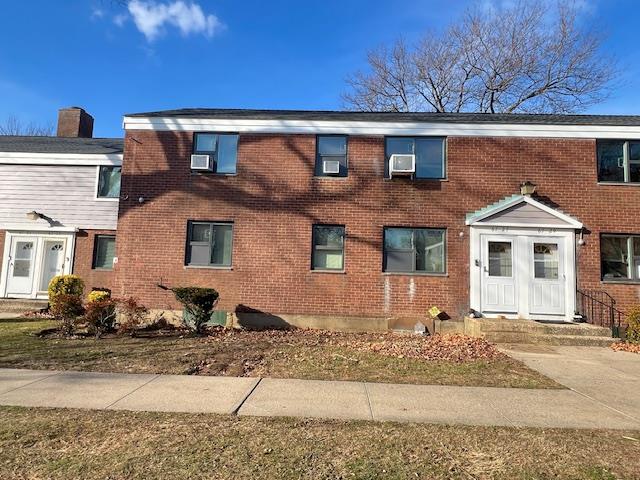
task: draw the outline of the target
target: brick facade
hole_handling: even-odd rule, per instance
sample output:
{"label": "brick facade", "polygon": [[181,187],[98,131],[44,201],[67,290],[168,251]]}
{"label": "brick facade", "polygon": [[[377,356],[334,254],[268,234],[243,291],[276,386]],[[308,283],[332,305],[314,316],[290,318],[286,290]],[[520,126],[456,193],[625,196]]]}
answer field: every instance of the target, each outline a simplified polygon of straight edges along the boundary
{"label": "brick facade", "polygon": [[[234,309],[238,304],[269,313],[364,316],[423,317],[427,309],[435,304],[455,318],[468,310],[469,270],[469,228],[464,225],[465,214],[518,192],[518,184],[527,179],[537,184],[540,197],[581,221],[586,228],[585,245],[578,247],[578,286],[607,289],[623,308],[640,301],[640,286],[603,284],[600,280],[599,232],[640,233],[640,190],[634,187],[597,185],[595,140],[479,137],[449,137],[447,141],[447,179],[443,181],[398,179],[384,180],[384,137],[350,136],[348,145],[349,177],[345,178],[313,177],[316,135],[240,134],[236,176],[191,174],[189,159],[192,149],[192,133],[127,130],[124,158],[118,236],[115,292],[138,296],[149,308],[176,308],[172,295],[158,288],[157,284],[211,286],[221,291],[221,308]],[[382,270],[382,226],[446,227],[447,231],[447,276],[384,274]],[[233,270],[184,267],[187,220],[234,221]],[[321,273],[310,271],[312,225],[318,223],[346,225],[345,273]]]}
{"label": "brick facade", "polygon": [[73,273],[77,274],[84,280],[86,291],[96,288],[104,288],[113,289],[114,285],[114,274],[113,270],[101,270],[92,268],[95,239],[96,235],[115,235],[117,232],[110,230],[81,230],[76,235]]}

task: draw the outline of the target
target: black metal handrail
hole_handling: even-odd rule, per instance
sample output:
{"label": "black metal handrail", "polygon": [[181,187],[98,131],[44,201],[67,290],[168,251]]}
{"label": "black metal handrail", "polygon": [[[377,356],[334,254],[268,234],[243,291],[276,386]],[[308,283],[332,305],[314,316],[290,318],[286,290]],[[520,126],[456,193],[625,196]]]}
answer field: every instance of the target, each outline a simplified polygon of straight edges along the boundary
{"label": "black metal handrail", "polygon": [[616,308],[616,301],[610,294],[602,290],[577,289],[577,313],[581,315],[587,323],[600,326],[606,327],[611,329],[612,337],[616,338],[620,338],[620,329],[624,313],[620,310]]}

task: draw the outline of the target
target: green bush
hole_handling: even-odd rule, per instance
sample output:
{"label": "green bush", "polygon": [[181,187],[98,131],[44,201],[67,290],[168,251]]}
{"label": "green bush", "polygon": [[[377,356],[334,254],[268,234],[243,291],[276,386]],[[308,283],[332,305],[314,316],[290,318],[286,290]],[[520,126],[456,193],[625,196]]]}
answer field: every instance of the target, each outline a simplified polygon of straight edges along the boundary
{"label": "green bush", "polygon": [[79,295],[64,293],[60,293],[56,295],[54,304],[52,303],[50,311],[54,318],[61,322],[61,329],[64,334],[69,335],[73,333],[75,324],[78,317],[83,314],[83,309],[81,296]]}
{"label": "green bush", "polygon": [[87,323],[89,331],[99,337],[104,333],[113,332],[115,329],[116,319],[117,315],[116,308],[118,304],[117,300],[110,298],[102,298],[104,299],[95,300],[87,304],[83,318],[83,320]]}
{"label": "green bush", "polygon": [[69,295],[75,295],[79,297],[83,296],[84,286],[84,282],[78,275],[60,275],[52,278],[48,287],[49,303],[53,306],[56,302],[57,297],[64,294]]}
{"label": "green bush", "polygon": [[626,340],[632,343],[640,343],[640,304],[631,308],[627,313],[626,318],[626,322],[628,326],[626,332]]}
{"label": "green bush", "polygon": [[92,290],[87,296],[87,302],[90,303],[110,298],[111,296],[110,292],[106,290]]}
{"label": "green bush", "polygon": [[214,308],[220,295],[215,289],[198,287],[175,287],[170,290],[174,293],[176,299],[183,305],[186,316],[191,320],[193,325],[189,325],[185,320],[186,327],[193,328],[197,333],[202,333],[204,327],[211,317]]}

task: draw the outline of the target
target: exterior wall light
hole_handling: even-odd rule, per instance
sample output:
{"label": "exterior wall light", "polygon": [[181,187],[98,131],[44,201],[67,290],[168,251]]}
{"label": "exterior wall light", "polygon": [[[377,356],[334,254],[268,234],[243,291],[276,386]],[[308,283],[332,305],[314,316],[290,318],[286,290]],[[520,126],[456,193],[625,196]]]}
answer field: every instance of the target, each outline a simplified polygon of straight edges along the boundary
{"label": "exterior wall light", "polygon": [[536,185],[530,181],[526,181],[520,184],[520,188],[521,194],[527,196],[531,196],[536,190]]}
{"label": "exterior wall light", "polygon": [[37,219],[43,218],[43,214],[39,213],[34,210],[29,212],[26,215],[29,220],[34,221],[39,220]]}

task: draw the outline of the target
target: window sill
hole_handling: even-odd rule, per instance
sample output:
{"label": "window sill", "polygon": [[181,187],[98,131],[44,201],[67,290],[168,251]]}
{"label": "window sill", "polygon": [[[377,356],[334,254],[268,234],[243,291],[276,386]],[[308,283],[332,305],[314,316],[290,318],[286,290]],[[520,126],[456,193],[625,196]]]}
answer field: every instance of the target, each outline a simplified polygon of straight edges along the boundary
{"label": "window sill", "polygon": [[185,264],[184,269],[207,269],[211,270],[228,271],[232,271],[233,267],[218,266],[208,265],[186,265]]}
{"label": "window sill", "polygon": [[621,285],[640,285],[640,280],[626,279],[622,279],[620,280],[601,280],[601,284],[614,285],[616,284]]}
{"label": "window sill", "polygon": [[118,197],[96,197],[95,200],[100,201],[113,201],[118,202],[120,199],[119,195]]}
{"label": "window sill", "polygon": [[346,274],[346,270],[332,270],[326,269],[328,270],[317,269],[314,269],[310,270],[310,273],[317,274]]}
{"label": "window sill", "polygon": [[449,277],[449,273],[438,273],[406,272],[382,272],[382,275],[387,276],[410,276],[431,277]]}
{"label": "window sill", "polygon": [[313,178],[315,179],[319,179],[323,180],[327,179],[334,180],[346,180],[349,178],[348,175],[314,175]]}
{"label": "window sill", "polygon": [[191,171],[191,176],[215,177],[231,177],[238,176],[238,173],[227,173],[213,172],[209,172]]}
{"label": "window sill", "polygon": [[94,267],[93,266],[92,271],[110,272],[114,271],[113,270],[113,268],[102,268]]}
{"label": "window sill", "polygon": [[597,185],[602,186],[616,186],[635,187],[640,187],[640,183],[638,182],[619,182],[604,181],[600,182],[597,182]]}
{"label": "window sill", "polygon": [[384,177],[384,181],[394,181],[403,180],[409,182],[425,183],[429,182],[433,183],[438,182],[447,182],[450,180],[446,177],[442,178],[413,178],[409,176],[399,176],[395,177]]}

